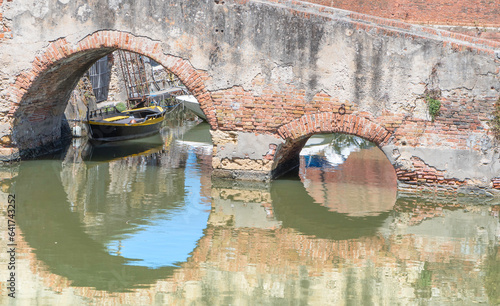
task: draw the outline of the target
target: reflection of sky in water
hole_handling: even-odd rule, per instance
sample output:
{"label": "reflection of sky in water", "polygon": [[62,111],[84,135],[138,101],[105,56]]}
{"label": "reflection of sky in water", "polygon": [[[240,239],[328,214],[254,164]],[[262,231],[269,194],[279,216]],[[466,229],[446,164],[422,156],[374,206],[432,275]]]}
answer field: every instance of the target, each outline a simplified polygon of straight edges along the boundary
{"label": "reflection of sky in water", "polygon": [[315,135],[309,139],[304,148],[301,150],[300,155],[304,157],[306,167],[336,167],[344,163],[352,152],[358,152],[360,149],[360,142],[365,142],[361,139],[358,139],[358,137],[352,136],[354,143],[346,144],[341,146],[340,150],[332,145],[332,140],[325,135]]}
{"label": "reflection of sky in water", "polygon": [[171,266],[181,262],[185,262],[196,246],[197,241],[203,236],[203,231],[206,227],[210,211],[202,201],[200,193],[201,187],[200,178],[201,174],[197,168],[196,156],[194,152],[190,150],[186,164],[185,193],[185,205],[180,209],[173,211],[164,216],[157,216],[154,221],[147,225],[140,225],[135,233],[125,235],[125,238],[121,240],[115,240],[107,245],[109,254],[124,256],[123,257],[134,260],[129,263],[130,265],[145,266],[151,268],[156,268],[164,266]]}
{"label": "reflection of sky in water", "polygon": [[359,151],[359,147],[353,145],[343,148],[340,153],[335,152],[332,147],[328,145],[322,146],[317,146],[313,148],[305,148],[301,151],[300,155],[305,157],[305,163],[306,167],[327,167],[325,166],[333,167],[337,166],[345,162],[351,153]]}

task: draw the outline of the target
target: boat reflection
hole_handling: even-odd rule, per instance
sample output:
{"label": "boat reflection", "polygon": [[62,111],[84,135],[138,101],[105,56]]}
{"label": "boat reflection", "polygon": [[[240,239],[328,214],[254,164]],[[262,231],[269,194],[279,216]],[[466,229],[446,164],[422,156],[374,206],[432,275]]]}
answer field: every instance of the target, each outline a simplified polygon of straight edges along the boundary
{"label": "boat reflection", "polygon": [[210,209],[209,201],[203,193],[195,149],[186,144],[173,146],[173,137],[177,132],[190,137],[186,131],[192,126],[184,126],[181,131],[165,129],[161,134],[146,138],[107,144],[85,146],[87,154],[75,154],[76,148],[70,148],[63,163],[57,160],[40,160],[23,162],[14,183],[19,186],[38,186],[23,198],[23,217],[19,224],[23,231],[26,240],[39,260],[49,267],[49,271],[65,278],[77,287],[89,287],[106,291],[126,291],[152,284],[160,278],[172,277],[172,272],[188,259],[206,227]]}
{"label": "boat reflection", "polygon": [[[493,304],[500,300],[497,288],[500,263],[498,248],[500,229],[497,205],[472,206],[454,199],[398,198],[388,210],[385,205],[366,210],[362,216],[340,206],[332,207],[329,203],[336,203],[334,192],[318,199],[315,186],[324,184],[323,191],[328,191],[330,182],[312,180],[306,185],[303,178],[286,178],[267,184],[249,184],[211,180],[210,163],[210,144],[193,138],[186,132],[170,131],[162,136],[174,135],[177,140],[155,154],[157,163],[150,163],[151,157],[134,156],[105,163],[84,162],[67,160],[42,160],[22,162],[10,187],[19,191],[18,229],[20,233],[18,268],[32,295],[20,295],[19,303],[34,304],[41,300],[48,304],[57,304],[64,298],[105,305],[194,304],[224,305],[231,304],[310,304],[314,305],[413,304]],[[340,173],[346,169],[338,165],[333,168]],[[6,297],[0,297],[0,305],[7,302]],[[5,223],[5,216],[0,215],[0,221]],[[359,189],[370,187],[360,183]],[[325,176],[333,171],[322,170]],[[353,151],[344,163],[349,163]]]}
{"label": "boat reflection", "polygon": [[209,148],[213,147],[212,146],[212,142],[210,132],[209,133],[210,128],[209,123],[203,122],[192,127],[183,134],[182,137],[176,139],[175,141],[179,144],[194,148],[202,147]]}
{"label": "boat reflection", "polygon": [[155,134],[155,135],[138,139],[128,140],[117,142],[105,142],[101,143],[91,142],[87,142],[82,152],[82,157],[84,161],[94,161],[99,162],[110,161],[140,155],[145,156],[159,152],[163,149],[165,144],[163,138],[160,134]]}
{"label": "boat reflection", "polygon": [[[76,203],[69,203],[60,177],[62,170],[59,163],[52,161],[40,161],[32,162],[28,161],[22,164],[15,182],[16,186],[31,186],[31,192],[25,193],[19,206],[18,213],[24,217],[17,219],[18,226],[22,231],[24,239],[38,260],[46,267],[48,272],[67,278],[73,287],[90,287],[100,290],[121,292],[147,285],[152,284],[159,279],[166,278],[172,275],[175,267],[170,266],[152,269],[143,266],[131,265],[134,259],[121,256],[113,256],[107,250],[103,241],[91,233],[86,232],[85,222],[92,218],[92,207],[100,206],[101,203],[94,203],[82,209],[83,214],[75,213],[80,210]],[[128,231],[137,231],[137,225],[133,224],[126,225],[125,220],[110,220],[113,216],[107,216],[105,222],[101,222],[101,229],[121,232]],[[144,215],[148,211],[141,210],[135,212]],[[126,217],[133,218],[133,214]],[[106,207],[98,207],[101,210]]]}
{"label": "boat reflection", "polygon": [[[168,139],[169,133],[163,133],[164,138],[153,137],[93,148],[91,161],[110,161],[105,163],[61,163],[57,160],[33,161],[21,164],[16,182],[17,186],[38,186],[23,200],[23,217],[19,224],[26,240],[39,260],[49,267],[49,271],[68,279],[74,286],[89,287],[106,291],[125,291],[150,285],[161,279],[173,277],[175,269],[181,268],[205,252],[202,245],[211,245],[213,237],[205,233],[215,228],[250,228],[269,231],[294,229],[298,233],[324,239],[353,239],[365,236],[374,236],[387,218],[389,213],[367,218],[353,218],[341,213],[331,212],[315,202],[299,180],[274,182],[270,187],[240,188],[211,187],[209,167],[199,167],[200,162],[209,163],[210,136],[206,124],[200,124],[186,131],[170,146],[166,148],[164,139]],[[153,156],[160,161],[169,160],[167,164],[159,163],[152,167],[144,167]],[[106,151],[133,153],[126,158]],[[116,280],[117,274],[126,281]]]}

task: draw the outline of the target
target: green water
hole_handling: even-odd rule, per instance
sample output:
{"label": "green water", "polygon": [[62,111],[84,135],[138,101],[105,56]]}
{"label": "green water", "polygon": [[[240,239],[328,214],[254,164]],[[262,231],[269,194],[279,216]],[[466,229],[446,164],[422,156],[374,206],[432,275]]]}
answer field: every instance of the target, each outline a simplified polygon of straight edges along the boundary
{"label": "green water", "polygon": [[9,193],[16,195],[16,276],[16,299],[8,297],[8,253],[0,255],[1,305],[26,305],[312,305],[447,305],[500,304],[499,206],[491,202],[398,195],[393,168],[379,149],[361,139],[339,135],[314,136],[303,151],[298,175],[291,175],[268,184],[211,180],[211,145],[207,124],[187,124],[180,126],[170,123],[157,135],[146,139],[95,147],[77,139],[65,152],[37,160],[29,160],[3,169],[1,173],[2,207],[1,223],[5,229],[0,242],[5,249],[9,243],[7,231],[7,202]]}

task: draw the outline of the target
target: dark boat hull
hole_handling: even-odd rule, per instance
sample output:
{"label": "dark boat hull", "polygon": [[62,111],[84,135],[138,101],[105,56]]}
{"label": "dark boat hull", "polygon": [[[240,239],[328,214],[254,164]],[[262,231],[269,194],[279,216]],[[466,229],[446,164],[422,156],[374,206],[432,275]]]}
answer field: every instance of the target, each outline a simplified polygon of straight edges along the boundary
{"label": "dark boat hull", "polygon": [[145,126],[123,126],[101,125],[89,124],[91,131],[91,139],[97,141],[115,141],[135,139],[144,137],[152,135],[159,132],[162,122],[157,123]]}
{"label": "dark boat hull", "polygon": [[[158,108],[162,112],[153,112],[154,108],[146,108],[142,111],[138,110],[132,110],[120,113],[104,114],[97,118],[91,118],[88,122],[90,137],[94,141],[105,142],[127,140],[140,138],[152,135],[159,132],[166,114],[165,110]],[[131,121],[131,118],[135,118],[134,115],[136,115],[139,122]],[[123,117],[126,118],[123,120],[119,120]],[[116,116],[117,115],[126,115],[124,116]],[[130,116],[130,118],[125,117]]]}

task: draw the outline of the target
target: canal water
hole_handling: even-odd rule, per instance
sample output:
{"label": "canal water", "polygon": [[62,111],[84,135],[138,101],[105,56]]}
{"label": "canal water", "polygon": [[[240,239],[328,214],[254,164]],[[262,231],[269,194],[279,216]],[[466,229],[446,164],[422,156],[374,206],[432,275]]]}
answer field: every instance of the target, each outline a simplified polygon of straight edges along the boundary
{"label": "canal water", "polygon": [[[396,305],[494,305],[500,303],[499,205],[491,201],[484,200],[398,194],[394,170],[384,155],[376,146],[359,138],[345,135],[316,135],[311,138],[301,154],[299,171],[267,184],[216,180],[211,178],[211,144],[208,124],[202,123],[169,121],[159,135],[144,139],[96,146],[78,138],[63,152],[35,160],[29,160],[0,169],[3,210],[0,225],[4,227],[0,243],[4,249],[11,243],[15,243],[15,299],[8,296],[11,258],[6,251],[0,255],[1,305]],[[15,195],[15,229],[7,230],[9,195]]]}

